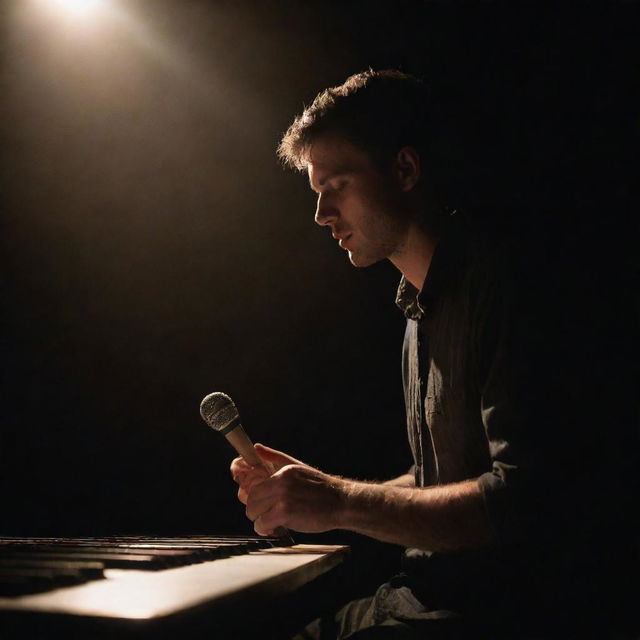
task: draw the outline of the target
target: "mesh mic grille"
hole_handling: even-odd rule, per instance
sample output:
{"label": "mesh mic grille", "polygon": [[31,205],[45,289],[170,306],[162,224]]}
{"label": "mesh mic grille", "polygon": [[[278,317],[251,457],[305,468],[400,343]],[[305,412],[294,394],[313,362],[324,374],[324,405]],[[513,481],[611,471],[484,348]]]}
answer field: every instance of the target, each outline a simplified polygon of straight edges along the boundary
{"label": "mesh mic grille", "polygon": [[238,412],[236,407],[230,397],[221,392],[215,392],[206,396],[202,401],[200,407],[200,413],[205,422],[214,430],[219,431],[223,429],[238,417]]}

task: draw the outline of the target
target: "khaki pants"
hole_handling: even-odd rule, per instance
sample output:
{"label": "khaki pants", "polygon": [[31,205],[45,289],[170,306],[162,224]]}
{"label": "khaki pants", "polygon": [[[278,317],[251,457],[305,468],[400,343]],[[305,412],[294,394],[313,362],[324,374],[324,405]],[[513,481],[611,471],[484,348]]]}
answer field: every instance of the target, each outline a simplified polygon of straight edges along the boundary
{"label": "khaki pants", "polygon": [[374,596],[350,602],[342,608],[333,616],[317,619],[307,626],[294,640],[366,640],[383,639],[412,640],[416,639],[443,640],[462,640],[467,638],[474,640],[497,636],[471,625],[459,615],[451,611],[443,610],[428,611],[414,596],[410,589],[405,586],[394,587],[388,582],[379,587]]}

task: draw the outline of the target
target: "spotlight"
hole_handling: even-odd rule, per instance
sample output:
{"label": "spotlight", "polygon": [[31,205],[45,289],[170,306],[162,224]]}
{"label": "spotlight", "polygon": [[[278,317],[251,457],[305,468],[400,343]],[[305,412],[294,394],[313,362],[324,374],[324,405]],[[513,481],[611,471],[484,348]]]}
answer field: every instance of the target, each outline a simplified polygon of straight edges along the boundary
{"label": "spotlight", "polygon": [[47,4],[61,11],[79,16],[93,12],[98,6],[104,3],[104,0],[47,0]]}

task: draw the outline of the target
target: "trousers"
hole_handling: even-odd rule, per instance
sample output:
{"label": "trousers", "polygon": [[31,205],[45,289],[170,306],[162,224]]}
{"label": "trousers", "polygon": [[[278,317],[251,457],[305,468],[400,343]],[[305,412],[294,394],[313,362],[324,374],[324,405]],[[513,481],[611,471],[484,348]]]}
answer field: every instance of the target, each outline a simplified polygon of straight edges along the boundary
{"label": "trousers", "polygon": [[305,629],[295,636],[293,640],[415,640],[419,639],[440,640],[459,640],[467,638],[475,640],[496,636],[453,611],[445,610],[428,610],[413,594],[409,587],[385,583],[379,587],[373,596],[349,602],[336,613],[313,621]]}

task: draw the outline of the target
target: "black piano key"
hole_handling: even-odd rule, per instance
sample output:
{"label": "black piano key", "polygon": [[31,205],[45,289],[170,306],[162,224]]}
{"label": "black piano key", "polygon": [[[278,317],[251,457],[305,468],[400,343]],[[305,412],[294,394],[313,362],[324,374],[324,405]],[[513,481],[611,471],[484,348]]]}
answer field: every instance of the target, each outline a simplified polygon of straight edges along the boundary
{"label": "black piano key", "polygon": [[43,566],[24,566],[20,563],[13,566],[3,563],[0,567],[0,595],[6,597],[22,595],[47,591],[53,589],[83,584],[89,581],[104,577],[101,569],[71,568],[53,563],[47,563]]}
{"label": "black piano key", "polygon": [[20,556],[18,557],[13,556],[5,557],[0,554],[0,571],[6,570],[8,571],[22,569],[26,570],[33,569],[67,571],[74,571],[79,573],[89,579],[98,579],[104,577],[104,564],[99,562],[83,562],[51,559],[43,560]]}
{"label": "black piano key", "polygon": [[27,551],[17,552],[12,556],[2,553],[3,557],[27,557],[34,560],[42,560],[44,561],[54,559],[72,561],[76,560],[97,561],[102,562],[106,569],[110,568],[148,570],[159,570],[175,567],[175,563],[165,557],[148,554],[88,553],[69,553],[61,549],[58,551],[35,551],[31,552]]}
{"label": "black piano key", "polygon": [[211,545],[190,545],[147,543],[126,544],[121,542],[116,543],[112,542],[95,544],[96,542],[80,544],[76,542],[66,541],[61,544],[44,543],[40,541],[34,542],[28,542],[23,541],[0,546],[0,556],[7,553],[44,553],[53,552],[73,554],[85,554],[140,555],[151,555],[159,560],[163,557],[166,567],[173,566],[182,566],[246,553],[250,550],[246,546],[235,543],[218,543]]}
{"label": "black piano key", "polygon": [[[98,546],[63,544],[65,545],[38,544],[12,544],[0,549],[0,557],[5,557],[9,554],[15,555],[36,553],[43,554],[66,554],[70,560],[77,559],[89,560],[93,557],[101,561],[106,557],[110,556],[117,559],[123,556],[131,556],[139,563],[142,555],[154,560],[152,568],[165,568],[188,565],[224,556],[224,550],[209,551],[205,549],[179,549],[157,548],[136,549],[131,547],[102,545]],[[110,562],[109,567],[116,566]]]}
{"label": "black piano key", "polygon": [[43,592],[58,588],[58,585],[53,580],[46,578],[37,578],[27,575],[4,575],[0,572],[0,597],[15,597]]}

